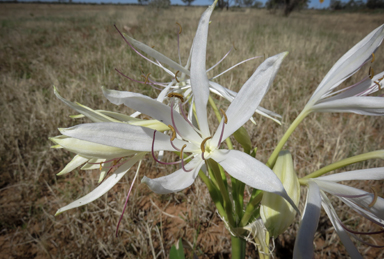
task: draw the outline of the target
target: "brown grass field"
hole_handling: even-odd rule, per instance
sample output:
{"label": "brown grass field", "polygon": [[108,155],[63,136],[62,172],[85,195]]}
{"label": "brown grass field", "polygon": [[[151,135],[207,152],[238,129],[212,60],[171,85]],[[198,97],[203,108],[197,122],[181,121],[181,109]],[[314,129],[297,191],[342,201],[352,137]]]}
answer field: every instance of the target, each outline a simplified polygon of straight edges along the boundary
{"label": "brown grass field", "polygon": [[[200,258],[230,258],[230,236],[217,214],[206,187],[199,178],[191,188],[171,195],[155,195],[144,184],[136,183],[117,239],[114,233],[135,168],[104,196],[91,204],[54,216],[57,209],[86,194],[97,186],[98,172],[89,173],[78,169],[64,176],[55,176],[74,155],[64,150],[50,149],[51,143],[48,138],[59,134],[58,127],[67,127],[87,121],[68,118],[75,112],[55,98],[52,85],[56,86],[63,97],[83,104],[95,109],[104,109],[130,114],[132,110],[107,103],[99,87],[140,92],[155,97],[157,92],[146,85],[141,85],[121,77],[114,68],[136,79],[141,79],[141,69],[156,81],[169,81],[169,76],[134,53],[113,28],[114,24],[133,37],[155,48],[174,60],[178,60],[177,49],[177,22],[183,26],[180,41],[182,63],[186,61],[199,18],[205,7],[172,7],[164,11],[135,6],[50,5],[46,4],[0,4],[0,14],[0,108],[1,112],[0,151],[0,258],[168,258],[170,247],[181,237],[189,259],[194,253]],[[255,114],[256,125],[246,123],[254,144],[258,149],[256,158],[265,162],[285,130],[298,114],[329,69],[344,53],[371,31],[384,22],[383,13],[337,13],[314,11],[294,12],[288,19],[264,10],[248,9],[232,11],[215,11],[212,16],[208,42],[207,67],[214,65],[233,45],[237,48],[209,75],[214,75],[236,63],[250,57],[260,55],[267,57],[285,51],[289,51],[270,91],[262,102],[262,106],[283,115],[282,126]],[[292,153],[298,175],[303,176],[337,160],[384,148],[384,118],[344,114],[327,114],[310,114],[292,135],[286,146]],[[315,238],[316,258],[349,258],[324,211]],[[260,58],[242,65],[218,78],[217,82],[237,92],[264,58]],[[275,240],[275,258],[291,258],[298,225],[298,220],[284,233]],[[353,213],[338,200],[331,199],[341,219],[355,229],[362,231],[372,231],[372,224]],[[143,162],[140,176],[158,177],[170,173],[175,169],[170,166],[159,166],[148,155]],[[372,185],[383,198],[383,181],[356,181],[347,184],[369,191]],[[383,250],[355,242],[364,258],[383,258]],[[371,160],[366,162],[349,166],[343,170],[384,166],[383,161]],[[384,69],[383,49],[378,49],[373,67],[378,73]],[[367,242],[384,245],[384,235],[364,236]],[[355,82],[369,71],[367,67],[347,81],[348,85]],[[258,258],[253,245],[247,244],[247,258]],[[221,107],[228,107],[227,101],[215,98]],[[306,197],[303,187],[302,201]]]}

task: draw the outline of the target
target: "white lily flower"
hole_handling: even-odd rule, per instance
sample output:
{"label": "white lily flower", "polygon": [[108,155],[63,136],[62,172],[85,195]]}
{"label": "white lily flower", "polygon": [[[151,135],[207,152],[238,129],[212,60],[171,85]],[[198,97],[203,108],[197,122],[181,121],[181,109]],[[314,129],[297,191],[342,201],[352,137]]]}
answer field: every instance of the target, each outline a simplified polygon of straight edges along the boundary
{"label": "white lily flower", "polygon": [[340,173],[316,178],[312,178],[308,180],[309,189],[302,219],[295,243],[294,254],[294,258],[312,258],[314,250],[313,247],[313,239],[319,221],[321,205],[322,205],[347,251],[352,258],[363,258],[349,237],[351,236],[363,243],[376,247],[382,247],[369,244],[355,235],[361,234],[363,235],[384,233],[384,230],[376,232],[360,232],[349,229],[340,219],[337,215],[326,193],[336,196],[357,213],[379,226],[384,227],[384,199],[378,197],[376,193],[371,193],[358,189],[336,183],[341,181],[358,180],[384,180],[384,167],[378,168],[366,169]]}
{"label": "white lily flower", "polygon": [[[201,51],[205,58],[206,44],[200,46],[201,42],[193,42],[189,57],[185,66],[181,64],[180,52],[178,48],[179,59],[179,63],[172,60],[156,50],[154,48],[136,40],[129,36],[120,32],[115,25],[116,28],[127,43],[136,53],[156,66],[162,69],[173,78],[171,82],[163,83],[154,81],[150,79],[148,73],[146,76],[142,75],[146,80],[142,81],[135,80],[123,74],[123,73],[116,69],[117,72],[123,76],[131,80],[136,82],[148,84],[155,88],[158,86],[164,88],[161,93],[163,97],[158,101],[163,101],[165,96],[166,96],[171,92],[182,93],[185,99],[193,97],[193,93],[191,90],[191,72],[189,68],[192,62],[193,51]],[[258,58],[263,56],[252,57],[238,63],[221,73],[209,79],[208,86],[209,91],[232,102],[237,94],[236,92],[226,88],[217,83],[212,81],[232,69],[248,61]],[[278,114],[259,106],[256,108],[255,112],[261,115],[271,119],[280,124],[280,120],[282,117]],[[206,70],[204,65],[204,76],[207,77],[206,73],[207,73],[214,68],[226,58],[232,50],[232,47],[227,54],[216,64],[210,68]],[[204,29],[196,32],[199,33],[203,33],[207,35],[208,31],[208,24]],[[156,60],[154,61],[146,57],[137,50],[140,50]],[[214,3],[207,11],[211,13],[216,3]],[[165,64],[177,72],[173,72],[161,64]],[[179,41],[179,35],[181,32],[181,25],[180,25],[180,30],[178,34],[178,43]],[[197,48],[193,48],[196,43]],[[252,117],[250,119],[255,123]]]}
{"label": "white lily flower", "polygon": [[375,75],[372,68],[370,68],[368,77],[353,85],[344,88],[338,91],[334,91],[341,83],[361,69],[364,64],[368,62],[373,62],[375,57],[374,54],[376,50],[382,42],[384,37],[384,25],[381,25],[357,44],[338,60],[321,82],[305,107],[303,113],[312,112],[347,112],[368,115],[384,115],[384,101],[383,97],[367,96],[381,89],[384,85],[384,72]]}
{"label": "white lily flower", "polygon": [[[100,169],[99,186],[91,192],[83,197],[58,210],[56,215],[70,209],[85,205],[99,198],[115,185],[135,163],[142,159],[147,152],[140,152],[118,148],[112,146],[104,145],[82,140],[61,135],[49,139],[56,144],[53,148],[63,148],[76,154],[75,157],[56,175],[63,175],[72,171],[83,164],[81,170],[89,170]],[[73,103],[61,97],[54,87],[54,92],[57,98],[82,115],[70,116],[73,118],[79,118],[86,117],[95,122],[110,122],[135,125],[155,129],[161,131],[170,130],[167,126],[156,120],[144,120],[133,118],[123,114],[101,110],[94,110],[78,103]],[[106,176],[115,169],[114,175],[103,181]]]}
{"label": "white lily flower", "polygon": [[[166,124],[172,129],[172,137],[151,129],[118,123],[102,123],[84,124],[69,128],[60,130],[63,135],[91,142],[139,152],[152,152],[153,159],[163,164],[167,163],[156,160],[154,152],[159,150],[174,151],[180,151],[182,160],[168,164],[181,164],[181,168],[172,174],[155,179],[143,178],[144,182],[156,193],[163,194],[180,191],[190,186],[194,181],[205,160],[211,158],[220,164],[230,175],[254,188],[278,194],[285,198],[295,208],[297,208],[287,194],[281,182],[271,169],[252,157],[240,151],[219,149],[221,143],[246,122],[247,122],[254,112],[271,84],[286,53],[282,53],[267,59],[260,65],[252,76],[241,89],[232,102],[228,109],[215,134],[211,136],[208,124],[206,108],[209,94],[209,81],[206,75],[205,64],[205,54],[209,21],[210,16],[214,6],[210,6],[201,17],[194,42],[191,60],[191,82],[194,95],[199,130],[184,116],[184,112],[174,112],[173,105],[170,107],[146,96],[137,93],[125,92],[104,89],[105,96],[114,104],[123,104]],[[183,152],[191,153],[188,158],[183,160]],[[190,163],[184,164],[187,159],[191,159]],[[182,98],[176,94],[169,95]]]}

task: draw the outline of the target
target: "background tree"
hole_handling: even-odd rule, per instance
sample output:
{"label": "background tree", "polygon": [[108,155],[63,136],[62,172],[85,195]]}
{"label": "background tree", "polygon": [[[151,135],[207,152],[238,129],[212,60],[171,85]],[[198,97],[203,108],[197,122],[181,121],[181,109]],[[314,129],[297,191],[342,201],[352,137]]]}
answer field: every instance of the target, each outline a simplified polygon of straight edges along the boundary
{"label": "background tree", "polygon": [[196,0],[183,0],[181,1],[189,6],[192,5],[190,4]]}
{"label": "background tree", "polygon": [[366,6],[371,9],[380,9],[378,8],[383,9],[384,7],[384,0],[368,0]]}
{"label": "background tree", "polygon": [[266,4],[267,9],[271,10],[272,9],[276,10],[277,9],[284,9],[284,14],[285,16],[289,16],[289,15],[292,11],[296,9],[298,10],[308,8],[308,6],[309,0],[269,0]]}

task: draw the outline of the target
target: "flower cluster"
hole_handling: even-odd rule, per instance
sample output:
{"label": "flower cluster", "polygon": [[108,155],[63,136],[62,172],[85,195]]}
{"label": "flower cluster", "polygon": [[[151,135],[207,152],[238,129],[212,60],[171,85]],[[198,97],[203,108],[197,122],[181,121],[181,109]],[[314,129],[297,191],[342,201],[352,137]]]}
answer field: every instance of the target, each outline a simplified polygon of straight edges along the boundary
{"label": "flower cluster", "polygon": [[[269,258],[269,236],[276,237],[287,229],[295,220],[297,215],[301,216],[300,225],[294,249],[294,258],[313,258],[313,240],[322,206],[347,250],[354,259],[361,257],[349,237],[362,241],[357,235],[382,233],[384,230],[371,233],[363,233],[349,229],[338,217],[327,195],[334,195],[359,214],[384,228],[384,200],[374,192],[370,193],[337,183],[346,180],[384,180],[384,168],[373,168],[324,176],[324,174],[346,165],[374,158],[384,158],[384,151],[377,151],[359,155],[330,165],[299,179],[296,174],[291,153],[282,149],[292,132],[303,119],[312,112],[350,112],[367,115],[384,116],[384,101],[382,96],[371,96],[383,88],[384,72],[374,74],[372,67],[368,76],[356,84],[335,91],[339,85],[369,62],[374,62],[376,50],[384,39],[384,25],[380,26],[345,54],[331,69],[320,84],[302,111],[289,128],[265,164],[255,158],[255,152],[248,134],[242,126],[251,119],[255,112],[277,121],[280,116],[259,106],[270,87],[287,53],[283,52],[268,58],[259,66],[237,94],[212,80],[236,66],[253,58],[243,61],[209,80],[207,74],[214,66],[206,70],[206,55],[209,24],[216,2],[201,15],[187,64],[182,66],[179,51],[179,64],[146,45],[118,31],[133,51],[172,76],[172,82],[163,83],[152,80],[150,74],[144,75],[145,81],[133,80],[118,70],[121,75],[139,83],[162,87],[156,100],[139,93],[102,88],[104,96],[115,105],[124,105],[136,111],[130,116],[109,111],[97,110],[66,100],[54,89],[57,98],[79,113],[75,118],[86,117],[93,122],[59,129],[62,135],[50,138],[55,144],[54,148],[63,148],[77,154],[58,175],[69,173],[80,165],[82,170],[100,170],[99,185],[90,193],[58,210],[57,214],[92,202],[110,190],[135,164],[139,163],[134,179],[138,176],[141,160],[148,155],[158,163],[164,165],[178,165],[179,169],[168,175],[153,179],[144,176],[141,181],[157,194],[166,194],[180,191],[192,185],[198,175],[206,185],[221,217],[224,221],[233,238],[244,238],[246,230],[253,235],[262,258]],[[221,115],[210,96],[211,92],[231,101],[225,112],[221,109]],[[306,204],[302,215],[297,208],[300,198],[300,185],[308,188]],[[172,152],[180,155],[179,161],[167,162],[156,153]],[[233,134],[245,151],[233,150],[230,138]],[[211,107],[216,113],[218,123],[210,123],[207,116]],[[244,199],[244,184],[254,189],[249,200]],[[150,121],[137,118],[140,113],[150,116]],[[231,179],[232,187],[228,188],[226,172]],[[132,187],[132,183],[124,208],[124,212]],[[215,131],[211,131],[213,124],[218,124]],[[153,60],[145,56],[141,51],[150,56]],[[222,147],[225,140],[227,148]],[[219,63],[228,55],[229,51]]]}

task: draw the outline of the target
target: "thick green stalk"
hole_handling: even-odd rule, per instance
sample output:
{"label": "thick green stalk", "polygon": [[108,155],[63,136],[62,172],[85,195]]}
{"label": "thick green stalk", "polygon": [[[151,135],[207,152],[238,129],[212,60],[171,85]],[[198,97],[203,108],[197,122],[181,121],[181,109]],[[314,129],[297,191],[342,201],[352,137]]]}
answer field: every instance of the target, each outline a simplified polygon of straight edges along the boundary
{"label": "thick green stalk", "polygon": [[232,259],[243,259],[245,258],[245,254],[246,242],[245,240],[239,237],[236,237],[231,235],[231,239],[232,251],[231,250]]}
{"label": "thick green stalk", "polygon": [[319,177],[329,172],[348,165],[364,161],[371,159],[379,158],[380,159],[384,159],[384,150],[377,150],[379,151],[374,151],[344,159],[335,163],[331,164],[320,169],[298,180],[305,179],[307,179]]}
{"label": "thick green stalk", "polygon": [[303,119],[311,112],[305,109],[298,115],[298,116],[290,126],[283,136],[280,140],[278,144],[269,158],[267,163],[265,164],[272,169],[277,159],[279,153],[282,149],[284,145],[290,136]]}
{"label": "thick green stalk", "polygon": [[257,209],[257,207],[262,198],[263,192],[264,191],[258,190],[255,193],[255,195],[252,195],[250,202],[247,205],[246,209],[242,218],[240,222],[239,227],[243,227],[246,226],[249,221],[256,211]]}
{"label": "thick green stalk", "polygon": [[206,176],[204,172],[200,170],[199,173],[199,175],[202,180],[206,185],[210,194],[211,197],[215,204],[216,208],[217,208],[220,215],[228,221],[226,213],[221,203],[220,193],[216,188],[209,178]]}

